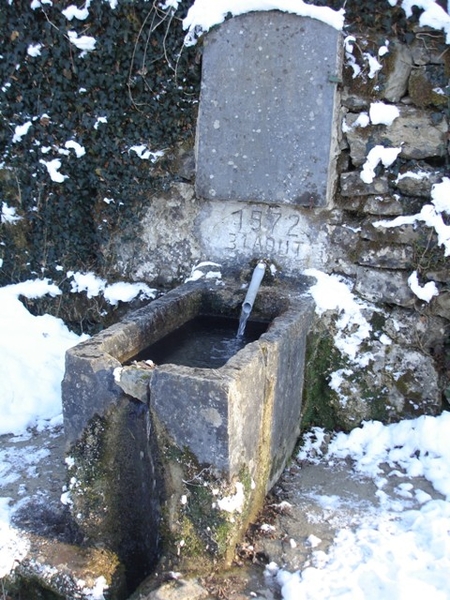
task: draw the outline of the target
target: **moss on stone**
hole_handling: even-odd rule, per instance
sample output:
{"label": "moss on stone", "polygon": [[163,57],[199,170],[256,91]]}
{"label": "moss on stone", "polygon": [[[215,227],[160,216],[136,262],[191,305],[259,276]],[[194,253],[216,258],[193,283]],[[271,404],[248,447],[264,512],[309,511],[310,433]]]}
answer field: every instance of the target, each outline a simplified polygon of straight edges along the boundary
{"label": "moss on stone", "polygon": [[336,415],[332,400],[333,393],[328,384],[327,377],[335,370],[342,367],[342,362],[339,352],[335,347],[333,337],[322,327],[317,327],[308,335],[305,368],[302,414],[301,426],[303,430],[316,425],[328,429],[336,429]]}

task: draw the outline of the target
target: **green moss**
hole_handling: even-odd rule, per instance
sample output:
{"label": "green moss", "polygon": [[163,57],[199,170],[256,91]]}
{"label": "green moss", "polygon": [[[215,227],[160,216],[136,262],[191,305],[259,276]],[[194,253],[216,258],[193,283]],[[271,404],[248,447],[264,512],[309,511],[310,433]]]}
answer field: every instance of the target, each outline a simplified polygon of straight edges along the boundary
{"label": "green moss", "polygon": [[305,364],[305,371],[301,427],[305,429],[315,426],[324,427],[328,429],[334,429],[336,425],[336,416],[332,401],[333,393],[328,384],[328,376],[335,370],[342,367],[342,361],[339,353],[334,345],[333,337],[323,329],[309,334],[307,341],[307,348]]}

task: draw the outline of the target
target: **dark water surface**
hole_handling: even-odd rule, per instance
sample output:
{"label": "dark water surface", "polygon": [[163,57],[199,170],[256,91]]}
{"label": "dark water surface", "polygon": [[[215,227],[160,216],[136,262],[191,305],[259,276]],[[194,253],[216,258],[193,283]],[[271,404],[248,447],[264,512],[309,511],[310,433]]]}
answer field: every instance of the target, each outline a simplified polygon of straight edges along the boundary
{"label": "dark water surface", "polygon": [[191,367],[210,368],[218,368],[222,366],[237,352],[247,344],[256,340],[267,330],[269,322],[248,321],[243,336],[237,336],[239,323],[238,319],[216,316],[198,316],[152,345],[143,350],[131,360],[151,360],[157,365],[172,363]]}

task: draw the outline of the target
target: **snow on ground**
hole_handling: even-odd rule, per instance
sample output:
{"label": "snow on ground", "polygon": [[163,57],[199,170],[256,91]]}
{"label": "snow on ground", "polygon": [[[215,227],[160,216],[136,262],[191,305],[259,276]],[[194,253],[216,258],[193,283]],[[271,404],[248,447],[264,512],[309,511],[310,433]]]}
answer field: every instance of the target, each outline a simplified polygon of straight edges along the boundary
{"label": "snow on ground", "polygon": [[[333,544],[328,552],[313,551],[303,568],[293,573],[270,563],[266,574],[280,585],[284,600],[313,600],[337,598],[348,600],[399,600],[422,597],[444,600],[450,598],[450,581],[448,575],[450,567],[450,448],[447,441],[450,430],[450,413],[445,412],[437,417],[425,416],[386,426],[378,422],[369,422],[347,434],[340,433],[333,437],[327,450],[323,450],[324,430],[316,428],[306,436],[306,441],[298,456],[302,460],[309,460],[337,467],[340,461],[352,459],[356,473],[373,480],[378,488],[379,508],[372,512],[355,527],[343,527],[337,531]],[[425,477],[445,499],[435,499],[411,483],[412,478]],[[382,489],[391,479],[398,481],[395,500]],[[339,498],[321,498],[330,507],[339,503]],[[420,508],[411,509],[412,498]]]}
{"label": "snow on ground", "polygon": [[[450,432],[450,412],[436,417],[425,417],[386,426],[376,422],[368,422],[348,435],[340,433],[332,438],[327,450],[323,450],[324,431],[316,429],[310,433],[299,457],[334,465],[343,460],[353,459],[355,472],[374,481],[378,489],[379,508],[371,512],[370,518],[357,523],[346,523],[338,530],[333,544],[327,552],[312,547],[312,554],[300,571],[292,573],[272,563],[266,575],[280,585],[284,600],[319,599],[403,600],[421,594],[434,600],[444,600],[450,597],[450,450],[447,442]],[[59,388],[63,372],[64,350],[82,339],[68,331],[63,322],[47,315],[36,317],[29,313],[19,299],[20,295],[36,298],[45,293],[60,294],[59,288],[46,279],[0,288],[0,299],[3,310],[0,316],[0,337],[2,350],[0,406],[2,433],[13,431],[22,440],[26,439],[28,426],[60,423],[61,402]],[[9,521],[15,507],[9,505],[9,497],[0,497],[0,577],[4,576],[27,553],[27,542]],[[343,319],[354,320],[357,329],[365,327],[360,315],[361,307],[354,300],[343,282],[316,273],[323,291],[327,283],[334,288],[324,298],[335,296],[334,304],[341,307]],[[18,464],[32,470],[39,459],[39,448],[0,454],[0,492],[17,476]],[[73,278],[76,289],[91,293],[103,293],[109,287],[91,273]],[[444,499],[433,499],[425,492],[416,488],[409,482],[418,475],[426,478]],[[383,489],[390,478],[398,478],[398,496],[393,502]],[[337,498],[323,495],[320,502],[329,507],[337,503]],[[411,509],[411,497],[419,503],[419,508]],[[103,598],[100,590],[96,597]]]}

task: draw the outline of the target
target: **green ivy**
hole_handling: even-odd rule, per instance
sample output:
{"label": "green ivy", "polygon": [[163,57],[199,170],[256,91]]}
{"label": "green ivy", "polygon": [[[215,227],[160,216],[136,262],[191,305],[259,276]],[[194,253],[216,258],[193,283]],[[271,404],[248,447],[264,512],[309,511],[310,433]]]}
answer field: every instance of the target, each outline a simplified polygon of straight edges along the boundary
{"label": "green ivy", "polygon": [[[106,247],[110,231],[124,219],[138,221],[140,212],[157,189],[164,185],[164,177],[153,173],[151,163],[128,151],[131,146],[144,144],[152,151],[164,149],[187,137],[193,137],[200,77],[197,49],[182,49],[184,33],[180,22],[192,2],[183,1],[173,18],[155,10],[152,2],[121,0],[114,10],[105,0],[93,0],[86,20],[67,20],[61,11],[74,2],[68,0],[32,9],[30,0],[1,0],[0,19],[0,144],[0,199],[15,207],[23,219],[16,225],[0,225],[0,285],[25,278],[34,273],[52,275],[57,264],[67,268],[95,268],[102,273],[109,259],[100,250]],[[96,38],[95,50],[84,54],[69,41],[68,31]],[[61,160],[60,173],[68,177],[61,183],[53,182],[42,160],[48,161],[56,158]],[[79,159],[71,149],[68,156],[59,154],[68,140],[74,140],[85,148],[86,154]],[[33,125],[18,143],[12,141],[15,127],[31,120]],[[41,44],[40,55],[32,57],[27,52],[29,44]],[[106,117],[107,123],[97,121],[99,117]],[[108,205],[103,198],[114,199]]]}

